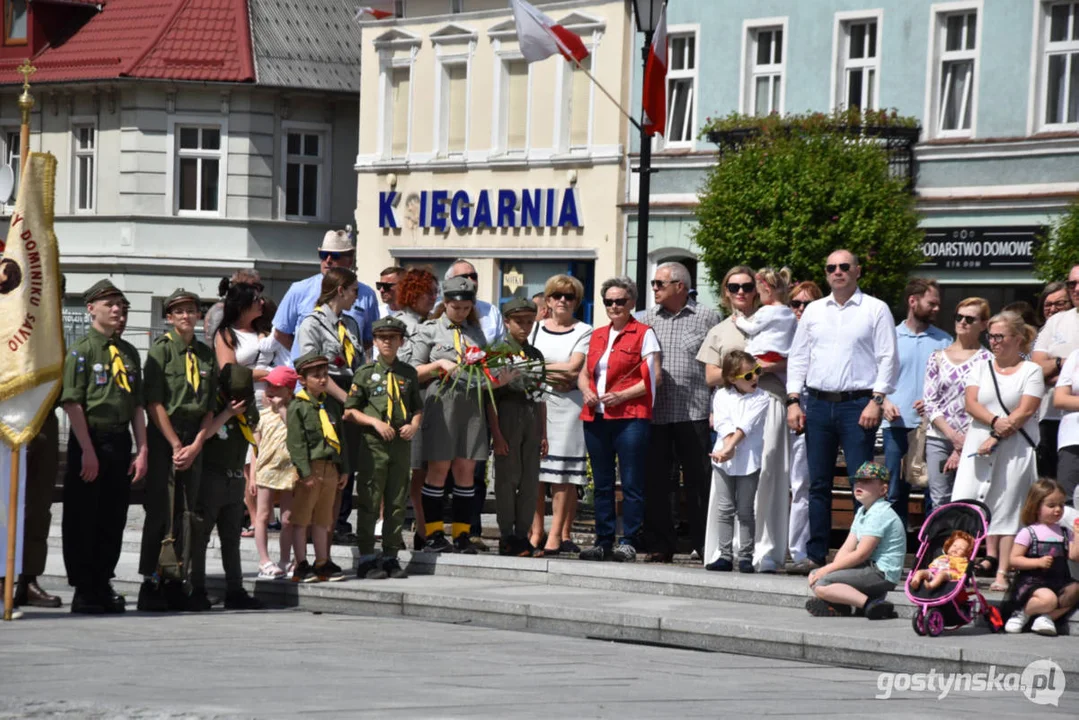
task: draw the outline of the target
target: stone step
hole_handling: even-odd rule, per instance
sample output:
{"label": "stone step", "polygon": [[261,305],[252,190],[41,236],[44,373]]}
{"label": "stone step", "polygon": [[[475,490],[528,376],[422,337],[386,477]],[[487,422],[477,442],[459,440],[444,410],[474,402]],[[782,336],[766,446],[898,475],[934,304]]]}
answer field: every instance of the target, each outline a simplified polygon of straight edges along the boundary
{"label": "stone step", "polygon": [[[248,589],[270,605],[313,611],[375,616],[398,616],[587,638],[661,644],[671,646],[895,672],[1021,672],[1030,663],[1051,655],[1071,683],[1079,682],[1079,645],[1066,638],[1053,640],[1029,634],[1018,636],[993,635],[983,626],[968,626],[936,638],[918,637],[905,619],[870,622],[861,618],[813,618],[800,609],[753,603],[602,589],[586,586],[446,576],[424,576],[426,564],[413,556],[402,558],[413,577],[403,580],[363,581],[353,578],[343,582],[299,585],[288,582],[244,580]],[[133,611],[140,581],[135,554],[125,552],[117,568],[116,588],[126,594]],[[612,572],[609,565],[547,560],[548,576],[552,567],[581,568],[575,578]],[[63,561],[53,553],[42,581],[51,590],[63,587]],[[210,592],[222,592],[222,578],[212,576],[208,582]],[[648,573],[665,569],[634,567],[628,569]],[[700,571],[702,582],[713,580]],[[487,557],[469,560],[493,561]]]}

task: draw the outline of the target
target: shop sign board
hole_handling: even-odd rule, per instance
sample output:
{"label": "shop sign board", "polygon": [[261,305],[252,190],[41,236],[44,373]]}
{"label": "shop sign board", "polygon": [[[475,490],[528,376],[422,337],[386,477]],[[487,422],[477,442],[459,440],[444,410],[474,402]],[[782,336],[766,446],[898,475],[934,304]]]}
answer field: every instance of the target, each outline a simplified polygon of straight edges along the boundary
{"label": "shop sign board", "polygon": [[510,189],[482,190],[472,194],[465,190],[436,190],[415,192],[383,191],[379,193],[379,227],[384,229],[415,228],[429,228],[445,233],[451,229],[466,230],[489,228],[583,228],[580,210],[580,199],[576,188],[536,188],[517,190]]}
{"label": "shop sign board", "polygon": [[969,227],[926,229],[922,249],[926,259],[920,267],[944,269],[1020,269],[1033,267],[1033,255],[1040,237],[1046,229],[1041,226],[995,226],[991,227]]}

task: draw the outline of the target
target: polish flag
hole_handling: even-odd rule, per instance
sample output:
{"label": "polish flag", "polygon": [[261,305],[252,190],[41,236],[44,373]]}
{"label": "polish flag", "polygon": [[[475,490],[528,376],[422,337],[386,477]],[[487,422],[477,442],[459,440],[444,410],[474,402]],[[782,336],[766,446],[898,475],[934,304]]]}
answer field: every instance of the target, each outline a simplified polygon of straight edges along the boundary
{"label": "polish flag", "polygon": [[575,60],[579,62],[590,55],[579,36],[557,24],[549,17],[524,0],[510,0],[515,18],[516,30],[522,55],[528,63],[542,60],[556,53],[560,53],[569,61]]}
{"label": "polish flag", "polygon": [[370,6],[361,6],[357,8],[353,19],[357,21],[361,20],[364,15],[369,15],[378,20],[394,17],[394,13],[389,11],[376,9]]}
{"label": "polish flag", "polygon": [[642,108],[643,112],[643,129],[650,134],[665,134],[666,111],[666,82],[668,58],[668,47],[666,21],[666,6],[664,6],[660,20],[654,32],[644,71]]}

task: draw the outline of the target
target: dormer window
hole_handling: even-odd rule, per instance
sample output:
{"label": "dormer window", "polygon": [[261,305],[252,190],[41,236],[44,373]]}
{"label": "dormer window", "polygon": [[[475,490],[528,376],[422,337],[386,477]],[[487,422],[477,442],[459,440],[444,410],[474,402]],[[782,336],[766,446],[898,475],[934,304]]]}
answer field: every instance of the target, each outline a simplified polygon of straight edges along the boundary
{"label": "dormer window", "polygon": [[3,0],[4,12],[4,45],[22,45],[27,43],[28,19],[28,0]]}

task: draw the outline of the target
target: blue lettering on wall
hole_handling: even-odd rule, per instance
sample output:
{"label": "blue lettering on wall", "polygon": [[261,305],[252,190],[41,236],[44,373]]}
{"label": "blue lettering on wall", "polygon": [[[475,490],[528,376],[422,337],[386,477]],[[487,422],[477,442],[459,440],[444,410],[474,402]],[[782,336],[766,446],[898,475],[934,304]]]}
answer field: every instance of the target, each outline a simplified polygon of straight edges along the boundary
{"label": "blue lettering on wall", "polygon": [[451,221],[454,227],[458,229],[463,229],[469,227],[470,211],[470,206],[468,194],[463,190],[458,190],[453,196],[451,203],[450,212]]}
{"label": "blue lettering on wall", "polygon": [[480,191],[473,220],[473,228],[486,227],[490,228],[495,226],[492,217],[488,191]]}
{"label": "blue lettering on wall", "polygon": [[[420,228],[429,228],[445,233],[451,225],[458,230],[513,227],[582,228],[580,200],[575,187],[561,189],[549,188],[480,190],[473,197],[467,190],[434,190],[408,193],[409,204],[418,200],[417,222]],[[396,208],[404,194],[397,191],[384,191],[379,193],[379,228],[395,230],[400,228]]]}
{"label": "blue lettering on wall", "polygon": [[517,202],[516,192],[503,189],[498,191],[498,219],[497,223],[498,227],[512,227],[516,226],[514,213]]}
{"label": "blue lettering on wall", "polygon": [[548,189],[546,192],[546,200],[544,216],[544,224],[548,227],[554,226],[554,205],[555,189]]}
{"label": "blue lettering on wall", "polygon": [[447,232],[447,200],[449,196],[448,191],[442,190],[436,190],[431,193],[431,226],[440,232]]}
{"label": "blue lettering on wall", "polygon": [[558,223],[559,227],[564,227],[568,225],[571,227],[580,227],[577,206],[575,190],[571,188],[567,188],[563,194],[562,206]]}
{"label": "blue lettering on wall", "polygon": [[522,191],[521,198],[521,225],[524,227],[538,227],[540,223],[541,189],[536,189],[531,191],[527,190]]}
{"label": "blue lettering on wall", "polygon": [[389,192],[380,192],[379,197],[379,226],[384,228],[398,229],[398,225],[394,209],[398,195],[394,190]]}

